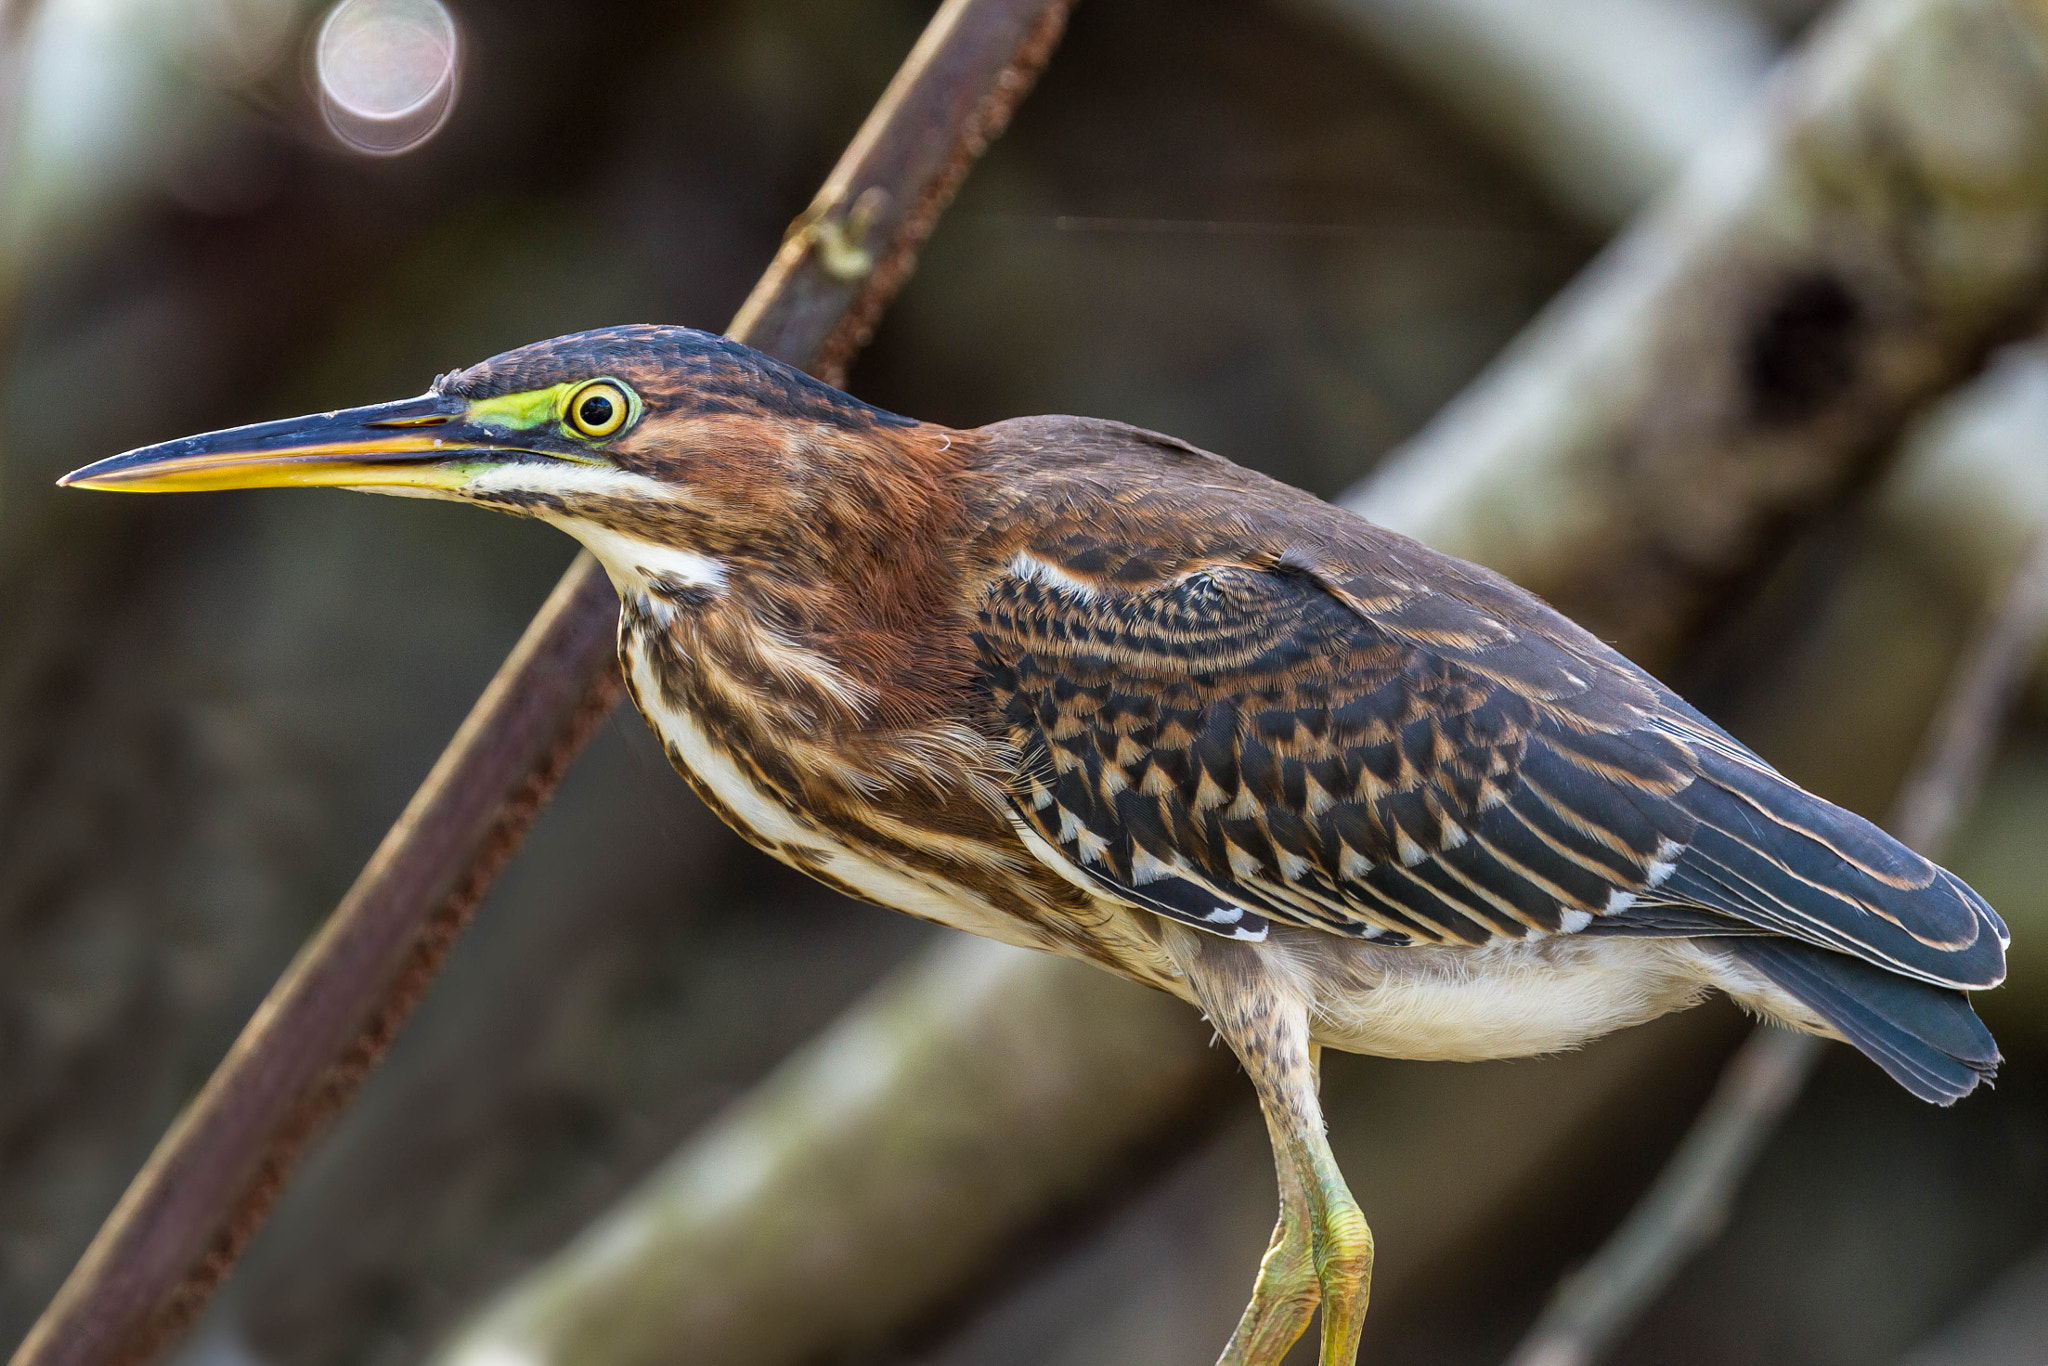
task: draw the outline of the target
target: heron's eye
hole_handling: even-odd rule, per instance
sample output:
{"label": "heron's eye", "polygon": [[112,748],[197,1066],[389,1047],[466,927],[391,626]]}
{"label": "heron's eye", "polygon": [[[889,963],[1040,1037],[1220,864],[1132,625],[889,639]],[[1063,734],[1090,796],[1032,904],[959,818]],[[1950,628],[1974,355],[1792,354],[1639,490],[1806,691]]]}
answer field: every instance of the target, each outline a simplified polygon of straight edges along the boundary
{"label": "heron's eye", "polygon": [[573,392],[566,408],[569,423],[578,434],[591,438],[604,438],[616,432],[626,421],[630,410],[628,397],[617,384],[609,381],[594,381]]}

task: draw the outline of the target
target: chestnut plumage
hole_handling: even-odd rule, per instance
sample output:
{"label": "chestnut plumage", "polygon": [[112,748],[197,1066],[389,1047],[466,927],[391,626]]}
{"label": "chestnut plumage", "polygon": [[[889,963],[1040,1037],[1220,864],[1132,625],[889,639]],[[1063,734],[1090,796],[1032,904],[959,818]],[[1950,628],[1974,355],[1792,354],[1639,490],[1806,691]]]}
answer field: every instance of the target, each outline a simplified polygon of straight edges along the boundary
{"label": "chestnut plumage", "polygon": [[1619,654],[1517,586],[1170,437],[1089,418],[1027,418],[960,432],[883,412],[733,342],[684,328],[627,326],[540,343],[440,378],[421,398],[186,439],[100,461],[65,482],[141,491],[296,483],[446,497],[546,520],[581,540],[606,567],[621,597],[620,649],[628,688],[677,767],[723,818],[764,850],[851,894],[982,934],[1091,960],[1198,1004],[1246,1066],[1270,1124],[1280,1176],[1282,1216],[1225,1363],[1277,1363],[1321,1302],[1323,1366],[1351,1362],[1369,1285],[1372,1238],[1329,1153],[1314,1089],[1318,1048],[1467,1060],[1552,1051],[1687,1005],[1716,988],[1782,1024],[1849,1040],[1921,1098],[1947,1104],[1991,1074],[1998,1053],[1964,995],[2002,980],[2006,929],[1973,890],[1861,819],[1805,792]]}

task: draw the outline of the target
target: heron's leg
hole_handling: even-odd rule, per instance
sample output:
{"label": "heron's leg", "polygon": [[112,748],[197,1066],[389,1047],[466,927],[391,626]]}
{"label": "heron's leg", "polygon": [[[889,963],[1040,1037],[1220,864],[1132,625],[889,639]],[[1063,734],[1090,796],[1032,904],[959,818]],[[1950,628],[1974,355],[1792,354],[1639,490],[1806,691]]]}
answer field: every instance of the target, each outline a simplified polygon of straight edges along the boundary
{"label": "heron's leg", "polygon": [[[1273,1366],[1300,1333],[1319,1299],[1323,1313],[1320,1366],[1353,1366],[1368,1299],[1373,1250],[1371,1233],[1329,1149],[1317,1093],[1316,1052],[1309,1038],[1308,1006],[1288,975],[1268,970],[1261,947],[1169,927],[1165,943],[1208,1018],[1243,1063],[1258,1092],[1273,1142],[1282,1195],[1281,1220],[1248,1308],[1219,1366]],[[1306,1266],[1290,1220],[1307,1226]]]}
{"label": "heron's leg", "polygon": [[1278,1221],[1261,1264],[1251,1300],[1219,1362],[1219,1366],[1254,1366],[1279,1361],[1303,1332],[1321,1299],[1314,1261],[1314,1214],[1296,1164],[1286,1156],[1282,1131],[1270,1109],[1266,1115],[1275,1158],[1280,1200]]}
{"label": "heron's leg", "polygon": [[1319,1113],[1311,1142],[1304,1145],[1315,1175],[1313,1186],[1318,1213],[1316,1268],[1322,1291],[1322,1324],[1320,1366],[1354,1366],[1369,1299],[1374,1250],[1373,1235],[1360,1207],[1351,1193],[1329,1149]]}

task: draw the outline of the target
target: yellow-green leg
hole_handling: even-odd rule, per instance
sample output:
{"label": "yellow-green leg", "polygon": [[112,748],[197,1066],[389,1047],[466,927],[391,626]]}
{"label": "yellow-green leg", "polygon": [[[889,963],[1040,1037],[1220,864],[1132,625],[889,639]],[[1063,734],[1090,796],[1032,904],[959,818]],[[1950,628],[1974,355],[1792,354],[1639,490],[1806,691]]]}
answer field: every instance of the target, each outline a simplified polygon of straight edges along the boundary
{"label": "yellow-green leg", "polygon": [[1314,1214],[1295,1163],[1284,1155],[1281,1133],[1268,1110],[1268,1126],[1275,1153],[1280,1199],[1278,1222],[1260,1267],[1252,1298],[1220,1360],[1218,1366],[1249,1366],[1278,1361],[1301,1335],[1316,1310],[1321,1294],[1314,1256]]}
{"label": "yellow-green leg", "polygon": [[1280,1217],[1247,1308],[1218,1366],[1275,1366],[1300,1335],[1318,1303],[1323,1311],[1320,1366],[1354,1366],[1369,1294],[1373,1249],[1371,1232],[1329,1149],[1317,1094],[1316,1051],[1309,1041],[1308,1004],[1290,989],[1291,977],[1267,971],[1260,947],[1172,928],[1165,943],[1212,1024],[1241,1060],[1257,1089],[1275,1152],[1281,1199]]}
{"label": "yellow-green leg", "polygon": [[1354,1366],[1369,1298],[1374,1248],[1372,1234],[1361,1210],[1348,1189],[1330,1151],[1319,1123],[1307,1154],[1317,1174],[1314,1201],[1317,1207],[1316,1273],[1322,1292],[1322,1324],[1320,1366]]}

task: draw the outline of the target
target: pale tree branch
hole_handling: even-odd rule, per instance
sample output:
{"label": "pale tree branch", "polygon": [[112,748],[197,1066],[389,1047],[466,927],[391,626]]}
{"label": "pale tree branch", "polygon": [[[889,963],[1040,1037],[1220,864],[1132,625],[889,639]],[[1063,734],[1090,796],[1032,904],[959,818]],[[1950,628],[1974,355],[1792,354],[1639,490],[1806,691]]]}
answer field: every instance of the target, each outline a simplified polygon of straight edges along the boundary
{"label": "pale tree branch", "polygon": [[0,0],[0,334],[11,330],[22,249],[21,237],[25,226],[19,209],[21,180],[20,165],[28,55],[31,35],[42,0]]}
{"label": "pale tree branch", "polygon": [[[578,558],[339,907],[279,981],[207,1084],[173,1125],[14,1357],[14,1366],[99,1366],[146,1357],[193,1319],[266,1215],[305,1144],[354,1096],[576,753],[619,695],[614,650],[616,606],[603,574],[586,554]],[[1070,0],[947,0],[740,312],[732,334],[794,363],[838,372],[908,271],[916,250],[967,168],[1004,123],[1057,42]]]}
{"label": "pale tree branch", "polygon": [[1613,227],[1666,186],[1697,147],[1743,114],[1775,55],[1775,38],[1755,15],[1725,0],[1495,0],[1290,0],[1295,7],[1330,16],[1413,74],[1537,178],[1559,204],[1589,222]]}
{"label": "pale tree branch", "polygon": [[468,1326],[434,1358],[444,1366],[485,1366],[506,1362],[665,1363],[687,1342],[691,1366],[814,1361],[861,1351],[931,1309],[934,1286],[974,1275],[1006,1235],[1087,1193],[1115,1163],[1233,1081],[1229,1054],[1208,1046],[1210,1030],[1178,1000],[1118,981],[1095,968],[963,936],[889,980],[646,1179],[632,1200],[606,1215]]}
{"label": "pale tree branch", "polygon": [[[1605,1354],[1692,1257],[1719,1235],[1742,1182],[1811,1075],[1825,1045],[1817,1038],[1761,1025],[1729,1062],[1713,1095],[1648,1192],[1593,1257],[1561,1282],[1550,1304],[1509,1359],[1509,1366],[1588,1366]],[[1972,799],[1981,786],[1997,738],[2048,636],[2048,533],[2038,534],[1959,662],[1889,824],[1897,838],[1931,858],[1943,858]]]}
{"label": "pale tree branch", "polygon": [[1943,705],[1926,732],[1918,759],[1898,795],[1888,828],[1903,842],[1931,858],[1945,859],[1967,809],[1982,785],[2003,725],[2040,655],[2043,636],[2048,633],[2048,533],[2039,533],[2029,546],[1997,606],[1987,618],[1959,662]]}
{"label": "pale tree branch", "polygon": [[1835,504],[1866,478],[1916,410],[1978,368],[1987,349],[2034,320],[2048,277],[2048,6],[2032,0],[1854,0],[1825,17],[1802,48],[1779,66],[1748,113],[1699,151],[1681,176],[1483,375],[1346,503],[1370,518],[1493,568],[1559,604],[1652,669],[1663,668],[1798,523]]}
{"label": "pale tree branch", "polygon": [[0,184],[10,188],[19,150],[28,40],[41,0],[0,0]]}

